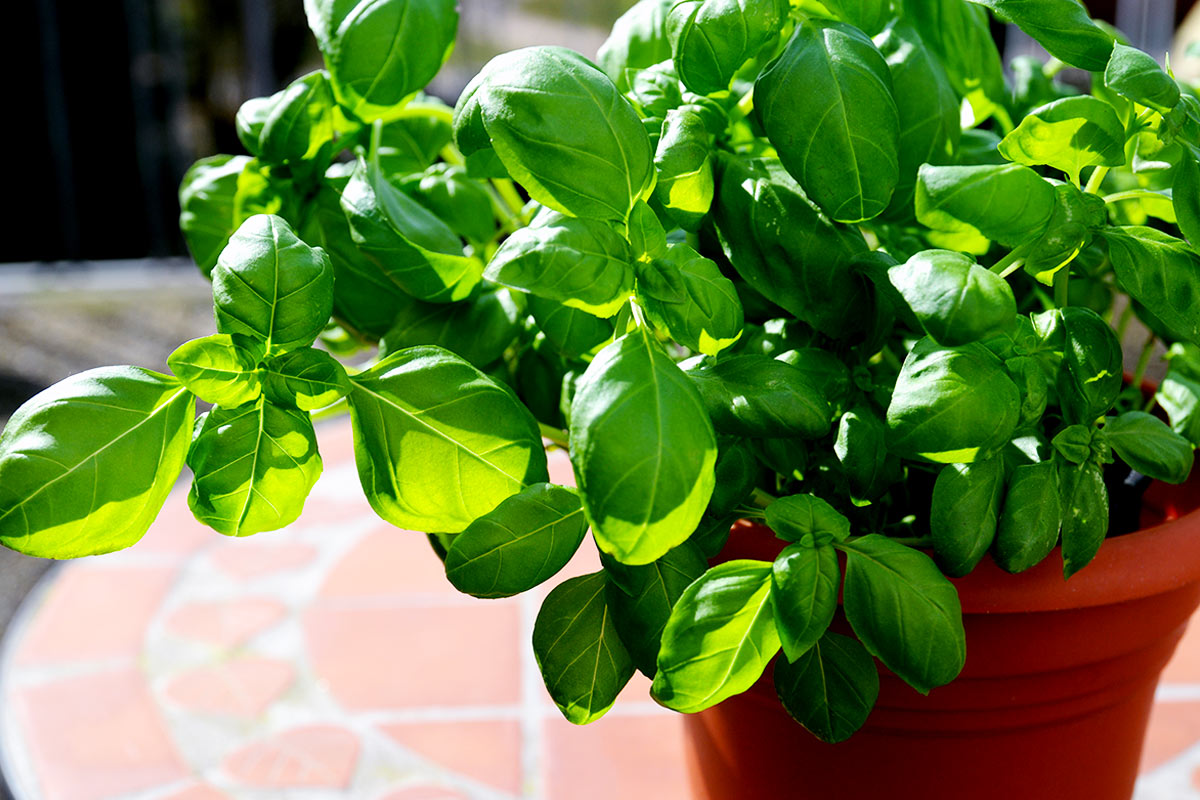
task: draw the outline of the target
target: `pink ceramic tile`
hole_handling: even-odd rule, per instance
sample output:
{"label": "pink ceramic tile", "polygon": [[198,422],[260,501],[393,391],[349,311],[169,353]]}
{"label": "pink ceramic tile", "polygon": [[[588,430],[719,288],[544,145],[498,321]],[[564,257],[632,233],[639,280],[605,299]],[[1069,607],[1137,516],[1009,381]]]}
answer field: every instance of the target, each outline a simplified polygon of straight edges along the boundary
{"label": "pink ceramic tile", "polygon": [[20,664],[80,661],[121,657],[132,658],[140,652],[146,628],[168,589],[175,572],[173,567],[139,567],[72,564],[60,572],[43,605],[34,615],[29,632],[22,644],[17,657]]}
{"label": "pink ceramic tile", "polygon": [[236,782],[249,786],[277,788],[326,787],[349,787],[358,759],[360,746],[357,737],[346,729],[328,725],[292,729],[241,749],[227,758],[224,767]]}
{"label": "pink ceramic tile", "polygon": [[181,484],[168,498],[156,520],[142,540],[136,545],[137,553],[186,556],[206,546],[220,542],[225,538],[208,527],[196,521],[187,504],[187,484]]}
{"label": "pink ceramic tile", "polygon": [[378,529],[368,534],[331,570],[321,590],[321,596],[329,598],[365,598],[417,599],[417,595],[463,598],[447,581],[442,563],[432,549],[425,534],[399,529],[386,523],[380,523]]}
{"label": "pink ceramic tile", "polygon": [[319,449],[326,471],[347,463],[354,464],[353,435],[352,427],[348,416],[319,423],[316,428]]}
{"label": "pink ceramic tile", "polygon": [[167,619],[166,626],[170,632],[181,637],[228,648],[237,647],[283,619],[287,611],[286,607],[277,600],[267,598],[247,597],[238,600],[190,603],[179,608]]}
{"label": "pink ceramic tile", "polygon": [[228,795],[210,786],[199,784],[161,798],[158,800],[230,800]]}
{"label": "pink ceramic tile", "polygon": [[468,606],[446,607],[388,607],[346,608],[319,606],[310,609],[303,618],[310,658],[317,675],[345,708],[359,710],[448,705],[452,706],[515,703],[519,695],[519,641],[517,607],[511,603],[479,602]]}
{"label": "pink ceramic tile", "polygon": [[380,726],[383,731],[406,748],[452,771],[506,792],[519,793],[522,785],[521,764],[521,733],[519,723],[512,721],[496,721],[464,722],[426,722],[388,725]]}
{"label": "pink ceramic tile", "polygon": [[297,542],[285,542],[277,543],[240,539],[234,539],[211,552],[210,557],[219,569],[236,578],[251,579],[275,573],[293,570],[311,563],[317,554],[316,549],[309,545]]}
{"label": "pink ceramic tile", "polygon": [[560,718],[550,718],[545,725],[547,753],[545,764],[548,800],[610,800],[614,798],[653,798],[657,800],[691,800],[685,766],[684,737],[680,718],[676,716],[610,716],[586,726],[573,726]]}
{"label": "pink ceramic tile", "polygon": [[25,738],[46,800],[97,800],[171,783],[187,777],[187,772],[159,715],[141,673],[131,668],[60,680],[19,691],[18,700],[24,723]]}
{"label": "pink ceramic tile", "polygon": [[573,469],[567,451],[557,447],[550,447],[547,451],[548,468],[551,482],[562,485],[575,487],[576,483]]}
{"label": "pink ceramic tile", "polygon": [[1140,768],[1141,773],[1150,772],[1174,758],[1200,741],[1200,701],[1156,703],[1152,711]]}
{"label": "pink ceramic tile", "polygon": [[196,713],[245,717],[256,717],[264,713],[271,704],[283,694],[292,683],[295,676],[293,667],[286,661],[263,658],[241,658],[217,665],[195,669],[179,674],[168,683],[166,693],[170,701]]}
{"label": "pink ceramic tile", "polygon": [[1191,622],[1172,659],[1168,664],[1162,676],[1162,681],[1166,683],[1185,683],[1200,684],[1200,617]]}
{"label": "pink ceramic tile", "polygon": [[381,800],[468,800],[467,796],[456,790],[441,787],[421,785],[406,788],[386,794]]}

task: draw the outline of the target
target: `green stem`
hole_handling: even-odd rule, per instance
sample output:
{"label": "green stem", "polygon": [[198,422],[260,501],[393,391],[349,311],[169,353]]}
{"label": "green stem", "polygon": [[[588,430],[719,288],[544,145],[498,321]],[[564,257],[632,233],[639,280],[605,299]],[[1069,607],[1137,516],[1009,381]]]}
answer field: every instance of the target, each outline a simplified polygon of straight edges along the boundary
{"label": "green stem", "polygon": [[990,270],[1001,277],[1006,277],[1018,269],[1023,265],[1026,254],[1032,245],[1030,243],[1017,247],[991,267]]}
{"label": "green stem", "polygon": [[1045,78],[1052,79],[1058,75],[1067,65],[1060,60],[1053,57],[1045,63],[1042,70]]}
{"label": "green stem", "polygon": [[1098,194],[1100,187],[1110,168],[1103,166],[1096,166],[1093,170],[1084,191],[1093,194]]}
{"label": "green stem", "polygon": [[1128,303],[1124,309],[1116,325],[1116,333],[1119,340],[1123,341],[1128,328],[1134,317],[1134,311],[1132,303]]}
{"label": "green stem", "polygon": [[1055,275],[1053,287],[1054,293],[1054,305],[1058,308],[1066,308],[1069,304],[1069,275],[1070,265],[1061,267]]}
{"label": "green stem", "polygon": [[899,537],[888,537],[893,542],[915,548],[925,548],[932,547],[933,541],[930,535],[925,537],[911,537],[907,538]]}
{"label": "green stem", "polygon": [[631,297],[630,300],[630,312],[635,322],[638,327],[648,327],[644,312],[641,308],[636,299]]}
{"label": "green stem", "polygon": [[444,162],[453,166],[465,167],[465,160],[456,146],[449,144],[442,148],[439,154]]}
{"label": "green stem", "polygon": [[350,407],[345,397],[341,398],[333,404],[329,406],[311,413],[310,416],[311,421],[315,423],[328,419],[341,417],[350,412]]}
{"label": "green stem", "polygon": [[524,212],[525,205],[511,180],[507,179],[493,179],[491,183],[514,216],[519,216]]}
{"label": "green stem", "polygon": [[539,422],[539,427],[542,437],[550,441],[560,447],[566,449],[568,446],[568,433],[561,429]]}
{"label": "green stem", "polygon": [[751,501],[754,505],[764,509],[777,500],[778,498],[761,489],[755,488],[751,496]]}
{"label": "green stem", "polygon": [[1151,332],[1147,338],[1140,355],[1136,369],[1131,382],[1132,386],[1136,389],[1140,391],[1147,370],[1151,361],[1157,340],[1156,334]]}
{"label": "green stem", "polygon": [[1151,198],[1156,198],[1163,199],[1164,195],[1150,190],[1140,189],[1134,189],[1114,193],[1106,195],[1102,198],[1106,204],[1110,204],[1128,200]]}
{"label": "green stem", "polygon": [[381,146],[382,130],[383,125],[382,120],[375,120],[372,124],[368,157],[370,162],[375,168],[379,169],[379,151]]}
{"label": "green stem", "polygon": [[453,109],[440,105],[421,103],[411,103],[402,109],[395,115],[395,119],[421,117],[428,117],[443,121],[449,124],[453,125]]}

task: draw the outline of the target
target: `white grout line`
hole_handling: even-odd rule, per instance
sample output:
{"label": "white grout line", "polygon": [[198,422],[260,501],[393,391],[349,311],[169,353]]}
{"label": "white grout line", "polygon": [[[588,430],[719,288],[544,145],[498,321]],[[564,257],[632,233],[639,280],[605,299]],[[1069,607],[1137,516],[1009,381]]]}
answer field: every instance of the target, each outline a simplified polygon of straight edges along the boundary
{"label": "white grout line", "polygon": [[521,706],[521,722],[523,789],[523,797],[527,800],[543,800],[546,791],[543,766],[547,758],[544,733],[544,690],[541,676],[532,647],[532,634],[540,602],[533,593],[525,593],[519,597],[520,619],[519,629]]}
{"label": "white grout line", "polygon": [[1200,701],[1200,684],[1159,684],[1155,696],[1155,703],[1166,703]]}

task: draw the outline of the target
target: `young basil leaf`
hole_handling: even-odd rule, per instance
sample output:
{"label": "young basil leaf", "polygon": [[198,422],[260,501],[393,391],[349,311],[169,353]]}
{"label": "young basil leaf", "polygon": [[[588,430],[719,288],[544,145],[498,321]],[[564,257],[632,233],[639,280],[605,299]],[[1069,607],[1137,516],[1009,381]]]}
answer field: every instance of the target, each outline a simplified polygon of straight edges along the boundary
{"label": "young basil leaf", "polygon": [[614,332],[612,321],[598,318],[586,312],[532,295],[528,298],[528,310],[551,346],[566,358],[581,359],[591,354],[599,347],[613,338]]}
{"label": "young basil leaf", "polygon": [[732,282],[723,276],[714,262],[700,255],[688,245],[680,243],[670,247],[665,257],[655,262],[657,266],[677,273],[684,295],[678,302],[662,301],[651,295],[640,298],[646,313],[655,323],[667,329],[674,340],[696,352],[713,356],[732,345],[741,337],[744,320],[742,306]]}
{"label": "young basil leaf", "polygon": [[1108,530],[1108,496],[1101,467],[1094,463],[1090,462],[1079,466],[1059,464],[1059,484],[1062,512],[1061,536],[1064,565],[1064,578],[1068,579],[1089,563],[1102,545]]}
{"label": "young basil leaf", "polygon": [[715,466],[715,489],[705,514],[712,515],[722,515],[730,513],[740,504],[748,500],[759,481],[761,470],[757,459],[745,440],[728,437],[718,437],[718,454]]}
{"label": "young basil leaf", "polygon": [[783,53],[759,75],[754,88],[755,111],[768,139],[776,149],[783,164],[804,189],[805,193],[835,221],[855,223],[875,217],[887,208],[899,178],[899,120],[887,63],[868,37],[859,30],[843,23],[809,20],[800,23]]}
{"label": "young basil leaf", "polygon": [[175,350],[167,359],[168,366],[190,391],[209,403],[231,408],[253,401],[262,393],[262,383],[258,374],[255,354],[237,345],[231,336],[223,333],[188,341]]}
{"label": "young basil leaf", "polygon": [[781,645],[770,601],[772,563],[759,561],[735,560],[714,567],[690,585],[677,602],[664,629],[651,694],[662,705],[685,714],[701,711],[749,688],[756,682]]}
{"label": "young basil leaf", "polygon": [[815,347],[801,347],[796,349],[791,349],[774,356],[778,360],[791,365],[800,370],[811,385],[821,387],[830,404],[836,407],[846,401],[852,390],[852,380],[849,368],[843,361],[828,351]]}
{"label": "young basil leaf", "polygon": [[864,308],[870,301],[865,280],[847,267],[868,249],[861,235],[847,228],[829,223],[777,160],[749,160],[721,152],[718,157],[718,193],[712,209],[713,220],[719,232],[724,251],[740,275],[759,293],[829,336],[842,339],[866,327],[861,315],[845,315],[844,308]]}
{"label": "young basil leaf", "polygon": [[1200,304],[1200,256],[1185,242],[1147,226],[1107,227],[1100,231],[1107,244],[1117,278],[1121,285],[1135,300],[1148,308],[1163,324],[1174,338],[1200,342],[1200,316],[1194,312]]}
{"label": "young basil leaf", "polygon": [[1091,96],[1076,96],[1054,101],[1030,112],[1017,127],[1000,142],[999,150],[1008,160],[1031,166],[1048,165],[1065,172],[1072,181],[1078,181],[1080,171],[1087,166],[1122,166],[1125,162],[1125,128],[1110,104]]}
{"label": "young basil leaf", "polygon": [[480,182],[469,179],[465,168],[438,162],[420,174],[411,176],[400,183],[399,187],[441,220],[458,235],[473,243],[487,243],[497,231],[492,209],[492,201],[487,191]]}
{"label": "young basil leaf", "polygon": [[827,631],[816,644],[794,662],[783,659],[777,660],[774,672],[774,682],[780,701],[791,716],[821,741],[833,744],[847,740],[862,727],[875,704],[879,690],[879,676],[874,660],[860,641]]}
{"label": "young basil leaf", "polygon": [[1174,484],[1183,483],[1189,476],[1194,461],[1193,444],[1156,417],[1142,411],[1130,411],[1118,416],[1107,418],[1103,429],[1105,438],[1123,461],[1138,472],[1151,478]]}
{"label": "young basil leaf", "polygon": [[484,274],[487,279],[604,318],[613,316],[627,301],[633,289],[633,273],[630,248],[623,236],[608,221],[571,217],[551,211],[539,213],[532,225],[519,229],[504,242],[488,264]]}
{"label": "young basil leaf", "polygon": [[483,266],[479,259],[464,255],[461,241],[451,228],[387,180],[377,165],[360,159],[351,178],[342,192],[341,201],[355,244],[397,286],[418,299],[436,302],[457,301],[468,296],[481,277]]}
{"label": "young basil leaf", "polygon": [[844,540],[850,535],[850,524],[848,519],[821,498],[808,494],[783,497],[767,506],[765,514],[766,523],[778,537],[786,541],[797,542],[812,536],[821,545]]}
{"label": "young basil leaf", "polygon": [[327,407],[348,394],[353,387],[342,365],[326,352],[305,348],[268,359],[264,365],[263,376],[263,389],[269,399],[279,405],[297,408],[302,411],[311,411]]}
{"label": "young basil leaf", "polygon": [[774,617],[783,651],[789,661],[795,661],[812,648],[825,633],[833,619],[838,603],[838,591],[841,580],[836,549],[829,545],[817,545],[813,543],[798,543],[787,546],[773,563],[770,598],[774,611]]}
{"label": "young basil leaf", "polygon": [[523,185],[533,199],[555,210],[573,216],[624,221],[636,202],[650,195],[654,184],[653,155],[642,121],[606,75],[576,52],[559,47],[531,47],[501,55],[489,62],[461,99],[455,111],[456,140],[465,153],[487,148],[487,139],[513,178]]}
{"label": "young basil leaf", "polygon": [[943,572],[953,578],[969,574],[988,551],[996,535],[1005,475],[1003,458],[994,457],[969,464],[952,464],[943,468],[938,476],[933,490],[930,523],[935,559]]}
{"label": "young basil leaf", "polygon": [[380,340],[380,354],[383,358],[393,352],[420,345],[436,345],[457,354],[478,368],[483,369],[496,362],[520,333],[521,310],[507,289],[479,291],[471,298],[455,303],[427,303],[410,299],[398,311],[393,325]]}
{"label": "young basil leaf", "polygon": [[697,388],[714,426],[725,434],[754,437],[801,437],[815,440],[829,431],[832,414],[828,403],[822,395],[805,377],[802,371],[785,362],[759,355],[746,355],[726,358],[712,365],[701,364],[687,371]]}
{"label": "young basil leaf", "polygon": [[969,463],[990,458],[1010,440],[1019,416],[1021,396],[998,359],[980,344],[974,343],[954,348],[938,348],[930,338],[917,343],[904,362],[887,413],[890,449],[899,455],[941,463]]}
{"label": "young basil leaf", "polygon": [[282,96],[282,92],[273,96],[252,98],[242,103],[235,116],[235,130],[239,140],[248,152],[255,156],[259,153],[261,132],[277,100]]}
{"label": "young basil leaf", "polygon": [[458,533],[529,484],[548,481],[545,453],[537,423],[511,390],[488,377],[460,357],[439,348],[422,346],[396,352],[352,379],[356,387],[349,397],[357,466],[363,489],[374,510],[385,520],[405,529]]}
{"label": "young basil leaf", "polygon": [[1026,0],[970,0],[991,10],[1000,20],[1016,25],[1040,44],[1052,55],[1070,65],[1092,72],[1104,72],[1113,48],[1114,38],[1095,24],[1081,5],[1075,0],[1040,0],[1033,2]]}
{"label": "young basil leaf", "polygon": [[733,79],[746,62],[777,37],[787,17],[788,5],[784,0],[680,0],[670,9],[666,22],[666,30],[672,49],[677,74],[684,85],[696,94],[707,95],[728,90]]}
{"label": "young basil leaf", "polygon": [[1041,419],[1048,404],[1050,383],[1042,366],[1038,359],[1031,357],[1016,357],[1005,360],[1005,366],[1010,376],[1017,386],[1021,396],[1020,421],[1018,427],[1035,426]]}
{"label": "young basil leaf", "polygon": [[696,231],[710,208],[714,197],[714,182],[711,138],[700,115],[691,109],[684,108],[667,111],[655,156],[655,165],[658,175],[654,196],[673,221],[685,230]]}
{"label": "young basil leaf", "polygon": [[300,515],[309,492],[322,472],[322,465],[312,424],[307,414],[277,406],[260,397],[255,403],[235,409],[216,408],[204,418],[187,457],[187,464],[195,475],[187,501],[196,519],[224,535],[240,537],[281,528],[294,522]]}
{"label": "young basil leaf", "polygon": [[891,0],[822,0],[821,4],[837,19],[858,28],[871,35],[877,34],[894,14]]}
{"label": "young basil leaf", "polygon": [[302,162],[313,159],[325,148],[327,155],[334,137],[334,99],[326,74],[321,70],[301,77],[273,96],[246,103],[238,113],[238,135],[249,151],[267,164],[292,164],[298,166]]}
{"label": "young basil leaf", "polygon": [[[673,61],[669,59],[644,69],[630,71],[623,83],[628,86],[625,96],[645,121],[649,119],[663,120],[670,112],[683,104],[683,94]],[[656,133],[648,131],[653,139]]]}
{"label": "young basil leaf", "polygon": [[953,233],[978,233],[1005,246],[1014,247],[1037,238],[1049,224],[1055,205],[1054,188],[1032,169],[1021,164],[973,166],[922,166],[919,172],[915,200],[916,215],[919,221],[935,230]]}
{"label": "young basil leaf", "polygon": [[620,692],[632,677],[634,666],[629,653],[620,639],[607,605],[606,594],[607,578],[602,571],[564,581],[547,595],[538,613],[533,632],[533,649],[548,692],[566,719],[573,724],[586,724],[603,716],[612,706]]}
{"label": "young basil leaf", "polygon": [[995,540],[992,550],[995,561],[1003,569],[1011,573],[1022,572],[1041,562],[1053,549],[1058,541],[1063,513],[1059,490],[1058,468],[1052,460],[1017,466],[1009,478]]}
{"label": "young basil leaf", "polygon": [[1008,114],[1005,110],[1009,99],[999,52],[991,34],[987,12],[978,6],[958,0],[902,0],[903,18],[912,23],[946,69],[947,76],[958,94],[968,100],[973,110],[976,123],[984,121],[994,113]]}
{"label": "young basil leaf", "polygon": [[1051,218],[1044,233],[1033,245],[1025,261],[1024,270],[1045,285],[1052,285],[1055,273],[1072,262],[1091,240],[1091,230],[1104,225],[1107,218],[1107,209],[1102,199],[1090,193],[1083,192],[1073,184],[1065,183],[1054,186],[1056,201]]}
{"label": "young basil leaf", "polygon": [[956,589],[928,556],[876,533],[837,545],[847,556],[843,595],[846,616],[855,633],[866,649],[917,691],[926,694],[933,688],[948,683],[958,675],[965,662],[965,636],[962,625],[961,607]]}
{"label": "young basil leaf", "polygon": [[834,451],[844,471],[852,497],[858,500],[876,500],[899,478],[898,464],[894,458],[890,458],[886,446],[886,424],[871,408],[859,407],[845,412],[839,421]]}
{"label": "young basil leaf", "polygon": [[666,231],[654,210],[644,201],[639,201],[633,208],[626,226],[626,235],[634,261],[646,263],[654,259],[666,257],[669,247]]}
{"label": "young basil leaf", "polygon": [[310,345],[325,326],[332,311],[333,273],[329,258],[321,249],[310,247],[298,239],[286,221],[277,216],[259,215],[250,218],[241,225],[221,254],[212,274],[217,329],[220,333],[245,335],[264,343],[268,352],[281,352]]}
{"label": "young basil leaf", "polygon": [[277,215],[290,223],[297,218],[297,207],[298,196],[291,171],[286,168],[273,167],[251,158],[245,165],[237,180],[237,186],[233,199],[233,219],[235,228],[254,215]]}
{"label": "young basil leaf", "polygon": [[1194,153],[1189,150],[1184,152],[1176,167],[1172,190],[1172,210],[1176,217],[1176,221],[1182,233],[1193,246],[1200,244],[1200,166]]}
{"label": "young basil leaf", "polygon": [[915,315],[925,333],[943,345],[956,346],[979,340],[993,334],[1011,329],[1016,323],[1016,302],[1011,288],[1006,280],[975,263],[970,257],[946,250],[928,250],[917,254],[904,263],[888,269],[888,278]]}
{"label": "young basil leaf", "polygon": [[1084,464],[1091,456],[1093,440],[1097,429],[1088,424],[1073,424],[1060,431],[1052,441],[1052,445],[1056,452],[1069,463],[1080,465]]}
{"label": "young basil leaf", "polygon": [[401,107],[408,98],[431,81],[449,55],[457,33],[458,13],[456,0],[400,0],[396,2],[376,2],[372,0],[304,0],[308,22],[322,52],[337,101],[365,123],[388,117]]}
{"label": "young basil leaf", "polygon": [[650,564],[637,566],[626,565],[602,554],[602,562],[609,579],[607,590],[607,603],[615,626],[631,655],[638,670],[652,680],[656,671],[656,662],[663,632],[674,606],[690,584],[704,574],[709,565],[698,546],[686,541]]}
{"label": "young basil leaf", "polygon": [[[402,117],[385,124],[382,129],[377,154],[381,169],[386,176],[404,176],[422,172],[436,163],[441,150],[453,140],[453,130],[451,124],[441,116],[428,115]],[[450,107],[433,97],[419,95],[418,102],[447,114],[451,111]],[[362,154],[366,155],[366,148],[362,148]]]}
{"label": "young basil leaf", "polygon": [[195,398],[177,379],[135,367],[107,367],[78,373],[32,397],[15,412],[0,435],[0,544],[31,556],[64,559],[117,551],[138,542],[154,520],[183,467],[195,416]]}
{"label": "young basil leaf", "polygon": [[1174,79],[1148,54],[1136,48],[1116,42],[1104,72],[1104,86],[1127,98],[1164,114],[1170,111],[1180,102],[1180,90]]}
{"label": "young basil leaf", "polygon": [[713,491],[717,441],[697,388],[641,327],[606,347],[593,361],[578,383],[570,414],[570,455],[593,533],[601,550],[628,564],[648,564],[683,542],[699,522]]}
{"label": "young basil leaf", "polygon": [[1077,307],[1059,309],[1062,325],[1065,333],[1064,362],[1066,369],[1059,371],[1057,386],[1060,403],[1065,419],[1069,422],[1088,425],[1111,408],[1120,391],[1123,378],[1123,357],[1120,342],[1112,328],[1098,315],[1089,309]]}
{"label": "young basil leaf", "polygon": [[180,217],[179,224],[190,253],[201,271],[207,277],[215,266],[218,256],[227,244],[237,226],[234,213],[234,203],[239,177],[251,159],[245,156],[218,155],[198,160],[190,167],[182,179],[179,191]]}
{"label": "young basil leaf", "polygon": [[630,71],[637,73],[672,57],[672,48],[666,33],[666,21],[668,13],[677,0],[639,0],[615,21],[608,37],[597,52],[597,62],[612,81],[624,92],[630,89],[625,76]]}
{"label": "young basil leaf", "polygon": [[578,495],[574,491],[551,484],[539,483],[530,486],[501,502],[495,509],[474,521],[461,533],[455,536],[445,558],[446,577],[459,591],[481,598],[509,597],[528,590],[544,582],[562,569],[579,548],[587,531],[587,524]]}
{"label": "young basil leaf", "polygon": [[1157,403],[1166,411],[1173,430],[1185,438],[1194,445],[1200,446],[1200,382],[1171,369],[1159,386],[1156,396]]}

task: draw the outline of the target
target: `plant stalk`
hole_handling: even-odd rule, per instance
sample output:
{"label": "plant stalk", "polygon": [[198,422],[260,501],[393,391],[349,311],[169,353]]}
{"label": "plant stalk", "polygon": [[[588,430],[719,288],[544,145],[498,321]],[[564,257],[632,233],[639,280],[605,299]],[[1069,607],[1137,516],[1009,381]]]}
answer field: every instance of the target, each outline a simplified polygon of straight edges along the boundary
{"label": "plant stalk", "polygon": [[539,422],[539,429],[543,438],[548,440],[557,446],[565,449],[569,448],[567,431]]}

